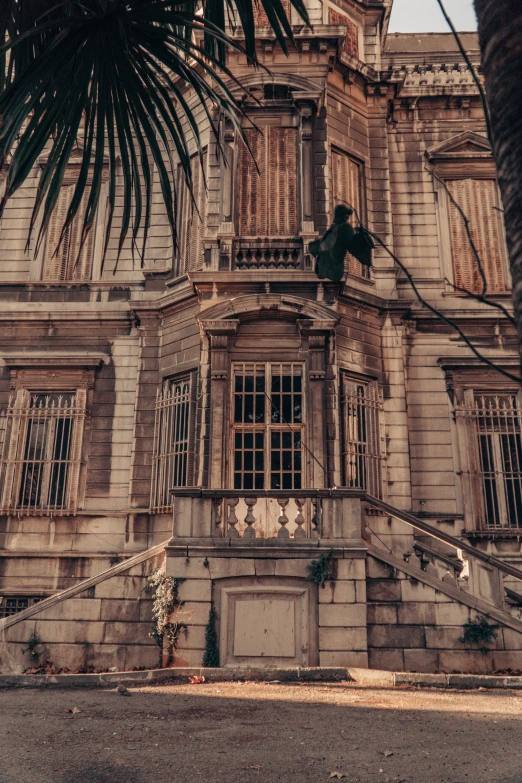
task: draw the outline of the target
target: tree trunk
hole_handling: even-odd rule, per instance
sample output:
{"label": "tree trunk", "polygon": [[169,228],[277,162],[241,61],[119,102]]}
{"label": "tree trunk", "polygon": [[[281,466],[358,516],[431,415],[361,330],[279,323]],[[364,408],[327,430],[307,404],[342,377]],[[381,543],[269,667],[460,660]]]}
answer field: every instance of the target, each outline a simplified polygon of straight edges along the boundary
{"label": "tree trunk", "polygon": [[475,0],[475,7],[478,19],[479,35],[488,101],[490,109],[494,151],[498,172],[498,180],[505,212],[504,217],[513,283],[513,298],[518,329],[519,347],[522,358],[522,0]]}

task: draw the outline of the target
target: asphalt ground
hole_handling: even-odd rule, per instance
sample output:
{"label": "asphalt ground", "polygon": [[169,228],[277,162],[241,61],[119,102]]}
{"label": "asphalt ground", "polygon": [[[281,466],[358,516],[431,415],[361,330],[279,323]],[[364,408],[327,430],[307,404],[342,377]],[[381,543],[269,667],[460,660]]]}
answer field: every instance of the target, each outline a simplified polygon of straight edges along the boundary
{"label": "asphalt ground", "polygon": [[200,780],[215,783],[317,783],[330,780],[357,783],[522,783],[522,693],[518,691],[466,691],[405,688],[383,689],[362,688],[350,683],[289,684],[249,682],[146,686],[130,689],[129,697],[112,690],[0,690],[0,783],[193,783]]}

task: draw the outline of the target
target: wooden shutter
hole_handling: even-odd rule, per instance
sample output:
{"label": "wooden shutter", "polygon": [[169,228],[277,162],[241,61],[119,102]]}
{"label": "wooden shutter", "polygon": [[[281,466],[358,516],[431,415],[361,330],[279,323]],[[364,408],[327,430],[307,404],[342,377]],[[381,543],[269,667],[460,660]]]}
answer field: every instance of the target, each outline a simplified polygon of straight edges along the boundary
{"label": "wooden shutter", "polygon": [[26,413],[30,405],[30,393],[25,389],[18,389],[12,409],[11,421],[7,424],[8,428],[5,441],[3,458],[5,469],[2,493],[2,509],[14,508],[18,491],[18,486],[21,475],[21,467],[27,423]]}
{"label": "wooden shutter", "polygon": [[[193,199],[191,196],[180,167],[178,167],[178,180],[180,184],[181,200],[178,223],[178,274],[183,274],[187,271],[201,268],[203,264],[203,237],[205,232],[206,224],[207,192],[206,193],[204,172],[206,172],[207,158],[207,151],[203,150],[203,170],[198,156],[192,156],[191,161],[193,188]],[[196,210],[194,201],[197,206]]]}
{"label": "wooden shutter", "polygon": [[[491,179],[459,179],[446,182],[449,191],[469,219],[471,234],[482,264],[486,279],[488,293],[505,292],[506,287],[499,216],[497,210],[498,205],[496,180]],[[476,262],[471,249],[464,222],[457,208],[450,202],[449,207],[450,229],[455,285],[474,292],[482,292],[482,282]]]}
{"label": "wooden shutter", "polygon": [[346,26],[347,29],[346,36],[343,43],[343,50],[348,54],[358,58],[359,56],[358,33],[358,26],[350,20],[347,16],[330,8],[329,11],[329,24],[337,26]]}
{"label": "wooden shutter", "polygon": [[239,231],[242,236],[259,237],[280,237],[295,238],[298,230],[297,207],[297,132],[295,128],[275,127],[263,128],[263,135],[252,129],[245,130],[247,139],[259,169],[259,174],[249,151],[243,146],[240,153],[239,170]]}
{"label": "wooden shutter", "polygon": [[[265,27],[269,26],[268,18],[261,4],[258,4],[254,14],[254,18],[256,27]],[[282,0],[282,4],[286,14],[290,20],[290,0]]]}
{"label": "wooden shutter", "polygon": [[[350,206],[356,210],[357,214],[361,217],[360,165],[347,155],[332,149],[331,163],[332,173],[332,220],[335,206],[341,204]],[[358,275],[362,275],[364,270],[360,262],[348,253],[345,266],[347,272]],[[350,222],[355,223],[355,214]]]}
{"label": "wooden shutter", "polygon": [[82,228],[87,206],[89,191],[84,193],[76,216],[64,234],[62,242],[58,248],[61,233],[74,193],[75,185],[66,185],[62,188],[49,222],[42,276],[43,280],[53,281],[78,280],[85,280],[91,277],[94,247],[95,225],[92,226],[87,236],[80,254]]}
{"label": "wooden shutter", "polygon": [[65,507],[70,511],[74,513],[78,505],[78,495],[84,428],[86,410],[87,394],[86,389],[77,389],[75,394],[72,421],[73,428],[70,446],[70,452],[68,456],[69,464],[67,479],[67,493]]}
{"label": "wooden shutter", "polygon": [[468,465],[469,473],[468,491],[471,495],[468,501],[472,511],[472,527],[479,529],[485,525],[485,508],[483,492],[482,469],[480,450],[478,418],[472,413],[477,406],[474,389],[465,389],[463,395],[465,415],[466,436],[464,440],[467,450],[463,463]]}

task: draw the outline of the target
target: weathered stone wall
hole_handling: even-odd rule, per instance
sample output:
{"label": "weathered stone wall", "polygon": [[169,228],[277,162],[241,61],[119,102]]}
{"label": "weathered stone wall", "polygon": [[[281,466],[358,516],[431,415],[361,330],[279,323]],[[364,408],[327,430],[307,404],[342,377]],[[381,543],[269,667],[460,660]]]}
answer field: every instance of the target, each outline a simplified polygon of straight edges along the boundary
{"label": "weathered stone wall", "polygon": [[[152,629],[152,596],[147,590],[147,577],[160,566],[163,559],[162,555],[133,567],[123,574],[113,576],[89,589],[7,629],[0,641],[0,670],[8,671],[29,669],[47,664],[58,669],[66,668],[72,671],[84,671],[89,669],[106,670],[116,666],[117,671],[156,667],[160,662],[160,652],[155,642],[149,635]],[[22,654],[32,633],[42,640],[37,649],[41,654],[38,662],[30,662],[28,653]],[[92,569],[92,561],[84,561],[87,567]],[[74,568],[75,581],[79,569]],[[93,575],[85,572],[84,577]],[[96,573],[102,570],[99,566]]]}
{"label": "weathered stone wall", "polygon": [[[510,628],[501,625],[497,631],[498,636],[490,646],[491,651],[484,654],[479,650],[479,645],[468,645],[459,641],[464,632],[463,625],[468,619],[476,619],[484,615],[426,584],[416,580],[369,555],[367,559],[368,645],[369,668],[397,671],[488,673],[509,668],[518,670],[522,668],[522,634]],[[487,618],[489,623],[495,624],[495,620]]]}

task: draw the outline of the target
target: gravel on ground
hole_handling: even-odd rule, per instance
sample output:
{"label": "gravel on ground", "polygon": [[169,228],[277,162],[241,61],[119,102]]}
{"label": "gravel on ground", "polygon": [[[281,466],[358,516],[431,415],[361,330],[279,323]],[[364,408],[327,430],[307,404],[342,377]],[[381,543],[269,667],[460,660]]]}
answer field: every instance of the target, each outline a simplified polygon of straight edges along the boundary
{"label": "gravel on ground", "polygon": [[518,691],[442,691],[410,688],[388,689],[362,688],[349,683],[291,684],[246,682],[164,685],[130,688],[130,695],[112,690],[48,690],[28,689],[0,691],[0,783],[241,783],[319,783],[330,780],[361,783],[522,783],[522,694]]}

